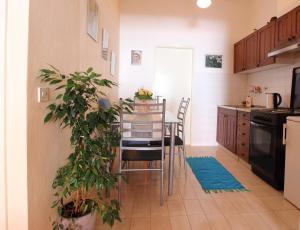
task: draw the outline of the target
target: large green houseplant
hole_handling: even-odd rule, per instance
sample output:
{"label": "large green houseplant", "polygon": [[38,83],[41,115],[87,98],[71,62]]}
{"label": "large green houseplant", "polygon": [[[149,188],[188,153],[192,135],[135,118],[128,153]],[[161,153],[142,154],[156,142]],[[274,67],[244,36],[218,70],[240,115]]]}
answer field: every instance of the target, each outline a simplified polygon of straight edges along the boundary
{"label": "large green houseplant", "polygon": [[[117,175],[112,172],[109,168],[111,163],[115,157],[115,153],[112,148],[119,142],[119,134],[118,129],[113,129],[113,124],[117,121],[120,109],[120,106],[115,104],[108,108],[104,108],[98,105],[99,97],[104,95],[104,90],[117,85],[113,82],[103,78],[91,68],[84,72],[77,72],[67,75],[63,74],[57,69],[52,66],[48,69],[41,69],[39,75],[41,81],[54,87],[54,90],[57,94],[54,101],[47,107],[48,112],[44,119],[45,123],[53,121],[59,122],[61,128],[69,127],[71,131],[70,143],[72,147],[73,151],[68,157],[65,165],[58,169],[52,185],[55,190],[55,199],[52,207],[57,208],[60,218],[53,222],[53,229],[82,229],[76,222],[76,218],[90,214],[99,213],[104,223],[112,226],[116,220],[120,220],[119,212],[120,208],[117,200],[105,197],[106,192],[117,188]],[[72,219],[73,221],[66,227],[62,220],[65,219]]]}

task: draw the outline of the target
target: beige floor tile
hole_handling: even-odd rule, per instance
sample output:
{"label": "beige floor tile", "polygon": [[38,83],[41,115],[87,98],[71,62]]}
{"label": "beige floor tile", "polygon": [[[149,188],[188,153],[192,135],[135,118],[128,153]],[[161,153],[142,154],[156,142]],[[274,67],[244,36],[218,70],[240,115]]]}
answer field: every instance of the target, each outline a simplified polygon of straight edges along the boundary
{"label": "beige floor tile", "polygon": [[187,215],[198,214],[204,213],[203,212],[203,211],[198,200],[196,199],[194,200],[184,200],[184,204]]}
{"label": "beige floor tile", "polygon": [[261,216],[255,213],[249,213],[245,214],[241,214],[241,215],[244,219],[249,227],[254,230],[267,230],[271,228],[263,221],[263,220]]}
{"label": "beige floor tile", "polygon": [[170,218],[166,216],[162,217],[160,216],[156,216],[158,217],[151,217],[151,230],[171,230],[171,227]]}
{"label": "beige floor tile", "polygon": [[131,222],[131,226],[130,230],[150,230],[150,226],[151,226],[150,222],[150,218],[132,218]]}
{"label": "beige floor tile", "polygon": [[223,198],[214,198],[214,200],[217,205],[219,209],[223,214],[226,213],[230,212],[231,213],[237,213],[238,211],[235,207],[230,201],[230,200],[223,196]]}
{"label": "beige floor tile", "polygon": [[150,211],[151,215],[151,217],[159,216],[163,217],[165,216],[169,216],[168,209],[168,207],[167,202],[163,202],[165,203],[161,206],[159,201],[157,200],[152,200],[151,203]]}
{"label": "beige floor tile", "polygon": [[237,213],[231,212],[227,212],[223,213],[228,223],[229,223],[232,230],[252,230],[252,229],[247,223],[247,222],[244,217],[240,214],[236,212]]}
{"label": "beige floor tile", "polygon": [[262,218],[267,225],[271,227],[272,230],[285,230],[290,229],[288,225],[279,218],[276,215],[273,211],[262,211],[258,213]]}
{"label": "beige floor tile", "polygon": [[210,227],[214,230],[230,230],[231,228],[229,224],[223,215],[219,213],[220,214],[214,213],[212,213],[205,216],[207,217]]}
{"label": "beige floor tile", "polygon": [[184,205],[182,200],[171,200],[167,202],[169,215],[172,216],[177,216],[186,215],[186,213]]}
{"label": "beige floor tile", "polygon": [[300,229],[300,211],[298,210],[283,210],[279,211],[274,211],[276,215],[277,216],[281,218],[290,228],[295,229]]}
{"label": "beige floor tile", "polygon": [[210,199],[200,199],[199,202],[200,200],[200,204],[202,208],[202,209],[206,215],[215,214],[219,214],[221,213],[218,207],[216,202],[215,202],[213,198],[208,198]]}
{"label": "beige floor tile", "polygon": [[174,217],[170,217],[170,219],[172,230],[191,230],[191,228],[189,222],[187,218],[187,216],[172,216]]}
{"label": "beige floor tile", "polygon": [[204,213],[200,214],[190,215],[189,214],[188,219],[192,230],[209,230],[211,229],[209,225],[208,221]]}
{"label": "beige floor tile", "polygon": [[255,211],[248,202],[243,196],[244,195],[240,194],[244,192],[229,192],[231,193],[226,193],[227,198],[229,199],[231,203],[239,213],[254,213]]}
{"label": "beige floor tile", "polygon": [[282,197],[276,196],[272,196],[268,197],[262,197],[260,198],[263,203],[271,210],[296,210],[296,207],[294,206]]}
{"label": "beige floor tile", "polygon": [[184,188],[180,190],[182,198],[183,199],[197,199],[196,194],[193,188],[194,187],[186,187],[188,188]]}
{"label": "beige floor tile", "polygon": [[129,218],[125,219],[122,219],[122,222],[115,222],[117,223],[113,226],[112,230],[129,230],[131,226],[131,219],[127,219]]}

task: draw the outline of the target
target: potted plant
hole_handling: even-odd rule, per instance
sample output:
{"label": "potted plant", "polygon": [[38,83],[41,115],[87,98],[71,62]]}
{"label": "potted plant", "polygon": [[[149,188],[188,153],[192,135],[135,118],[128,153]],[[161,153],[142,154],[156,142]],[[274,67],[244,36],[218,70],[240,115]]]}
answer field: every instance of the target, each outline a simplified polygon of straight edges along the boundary
{"label": "potted plant", "polygon": [[117,183],[117,175],[109,170],[111,162],[115,159],[115,153],[112,148],[117,145],[119,140],[119,131],[113,128],[112,124],[117,121],[120,109],[119,105],[113,104],[108,108],[104,108],[98,105],[99,95],[104,95],[104,89],[114,87],[115,83],[109,80],[102,78],[100,74],[95,73],[91,67],[86,72],[77,72],[67,75],[63,74],[57,69],[52,66],[48,69],[41,69],[39,75],[41,81],[55,87],[56,97],[54,101],[47,108],[49,113],[44,117],[44,122],[57,121],[62,129],[69,127],[71,131],[70,144],[73,150],[67,159],[65,165],[58,169],[52,185],[55,190],[55,199],[51,208],[57,208],[59,218],[53,222],[53,229],[94,229],[96,213],[99,213],[104,223],[112,226],[116,220],[120,221],[120,209],[118,201],[104,196],[111,190],[116,189]]}

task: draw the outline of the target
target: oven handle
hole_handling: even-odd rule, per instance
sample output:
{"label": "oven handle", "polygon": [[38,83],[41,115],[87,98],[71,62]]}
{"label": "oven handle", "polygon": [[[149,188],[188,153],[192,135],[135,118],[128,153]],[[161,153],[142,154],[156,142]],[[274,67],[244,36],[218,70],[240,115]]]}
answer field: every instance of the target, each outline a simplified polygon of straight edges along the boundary
{"label": "oven handle", "polygon": [[283,124],[283,139],[282,144],[285,145],[286,145],[287,140],[286,139],[286,135],[287,131],[286,133],[287,129],[287,124],[285,124],[287,123]]}
{"label": "oven handle", "polygon": [[265,128],[269,126],[261,124],[251,121],[251,125],[258,127],[260,127]]}

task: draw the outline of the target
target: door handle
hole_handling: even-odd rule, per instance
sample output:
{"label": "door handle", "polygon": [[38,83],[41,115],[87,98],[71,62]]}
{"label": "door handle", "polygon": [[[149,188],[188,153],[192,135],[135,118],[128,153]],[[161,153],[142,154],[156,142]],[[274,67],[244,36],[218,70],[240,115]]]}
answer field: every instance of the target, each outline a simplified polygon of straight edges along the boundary
{"label": "door handle", "polygon": [[286,145],[287,140],[286,139],[286,138],[287,124],[285,124],[287,123],[283,124],[283,139],[282,144],[285,145]]}

